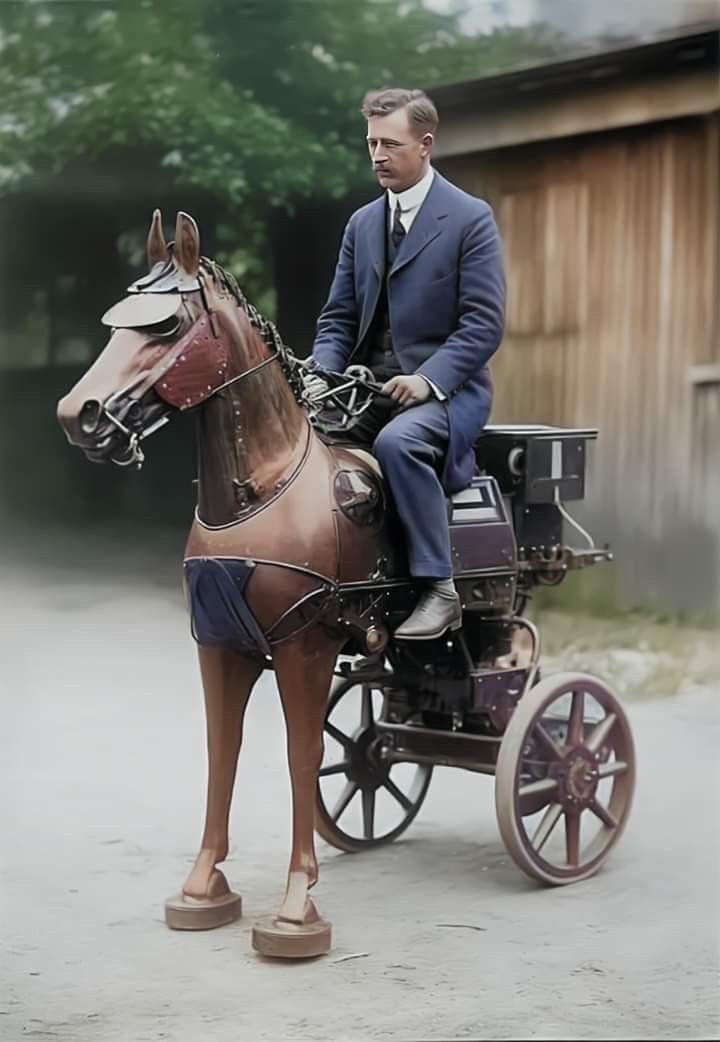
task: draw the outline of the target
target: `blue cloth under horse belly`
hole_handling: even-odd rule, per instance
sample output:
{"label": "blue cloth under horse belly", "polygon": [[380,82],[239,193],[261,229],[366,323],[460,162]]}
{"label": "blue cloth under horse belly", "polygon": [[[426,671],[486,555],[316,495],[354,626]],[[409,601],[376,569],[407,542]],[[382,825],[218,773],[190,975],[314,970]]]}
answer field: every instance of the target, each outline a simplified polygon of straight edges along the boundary
{"label": "blue cloth under horse belly", "polygon": [[264,634],[247,602],[245,590],[254,568],[253,562],[228,558],[189,558],[184,563],[184,568],[191,619],[192,635],[199,644],[204,645],[230,647],[243,652],[256,652],[266,656],[270,654],[270,647]]}

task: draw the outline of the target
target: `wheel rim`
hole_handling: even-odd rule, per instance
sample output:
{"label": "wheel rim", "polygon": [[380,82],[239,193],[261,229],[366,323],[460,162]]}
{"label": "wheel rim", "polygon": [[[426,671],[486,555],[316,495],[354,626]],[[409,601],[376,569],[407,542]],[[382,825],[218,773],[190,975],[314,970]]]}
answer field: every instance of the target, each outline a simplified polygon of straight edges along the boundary
{"label": "wheel rim", "polygon": [[519,866],[535,878],[554,883],[571,882],[591,875],[603,862],[623,831],[631,806],[634,787],[634,747],[628,721],[616,697],[597,679],[583,674],[569,674],[559,678],[551,677],[525,696],[510,723],[498,761],[498,817],[505,842]]}
{"label": "wheel rim", "polygon": [[418,812],[427,792],[432,773],[432,766],[393,762],[384,759],[376,725],[382,703],[382,692],[372,686],[344,681],[330,697],[325,724],[325,756],[319,772],[317,802],[319,830],[325,839],[344,849],[367,848],[391,841],[407,828]]}

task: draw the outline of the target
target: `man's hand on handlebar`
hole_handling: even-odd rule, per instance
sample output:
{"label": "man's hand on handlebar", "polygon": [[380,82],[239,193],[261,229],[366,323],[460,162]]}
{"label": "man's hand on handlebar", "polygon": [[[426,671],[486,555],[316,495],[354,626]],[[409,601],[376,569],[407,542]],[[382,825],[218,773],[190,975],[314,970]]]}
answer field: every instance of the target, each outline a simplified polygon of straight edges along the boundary
{"label": "man's hand on handlebar", "polygon": [[[394,377],[384,383],[380,389],[374,382],[371,371],[365,367],[353,364],[346,370],[344,375],[351,379],[364,383],[382,395],[390,398],[402,408],[410,407],[426,401],[432,394],[430,384],[420,375],[404,375]],[[333,385],[321,369],[307,371],[302,375],[307,400],[311,403],[317,402]],[[332,374],[337,380],[338,374]]]}
{"label": "man's hand on handlebar", "polygon": [[309,401],[314,401],[329,389],[329,383],[318,373],[312,371],[303,374],[303,382],[306,394]]}
{"label": "man's hand on handlebar", "polygon": [[431,389],[428,383],[422,376],[414,375],[403,375],[392,378],[383,385],[382,391],[404,408],[419,404],[427,400],[431,394]]}

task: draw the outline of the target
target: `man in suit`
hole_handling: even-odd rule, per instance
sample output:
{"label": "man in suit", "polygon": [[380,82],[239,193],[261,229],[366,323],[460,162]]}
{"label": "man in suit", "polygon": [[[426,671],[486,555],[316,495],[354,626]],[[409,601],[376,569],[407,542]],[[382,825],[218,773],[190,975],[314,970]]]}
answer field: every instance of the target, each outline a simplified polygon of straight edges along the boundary
{"label": "man in suit", "polygon": [[504,320],[504,267],[496,224],[488,204],[458,189],[433,169],[430,160],[438,118],[433,102],[421,91],[395,88],[368,93],[361,109],[367,121],[367,147],[383,195],[352,214],[345,229],[329,297],[319,317],[312,354],[317,375],[309,383],[319,389],[322,369],[341,372],[351,363],[367,364],[393,401],[378,399],[359,430],[380,462],[406,533],[410,571],[427,585],[414,612],[394,633],[400,639],[431,639],[461,625],[461,605],[453,582],[446,496],[468,486],[475,468],[473,444],[488,420],[493,388],[487,364],[502,339]]}

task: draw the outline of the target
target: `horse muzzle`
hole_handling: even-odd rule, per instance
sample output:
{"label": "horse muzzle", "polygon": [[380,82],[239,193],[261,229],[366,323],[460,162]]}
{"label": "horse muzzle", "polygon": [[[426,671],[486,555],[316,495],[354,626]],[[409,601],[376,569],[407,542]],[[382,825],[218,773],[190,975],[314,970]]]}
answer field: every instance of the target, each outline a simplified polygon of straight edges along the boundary
{"label": "horse muzzle", "polygon": [[80,448],[89,460],[96,463],[113,462],[120,466],[142,466],[144,455],[139,443],[167,422],[170,413],[166,405],[151,390],[141,400],[131,396],[129,388],[110,396],[102,402],[93,398],[85,400],[79,408],[71,393],[59,402],[57,412],[58,419],[70,443]]}

